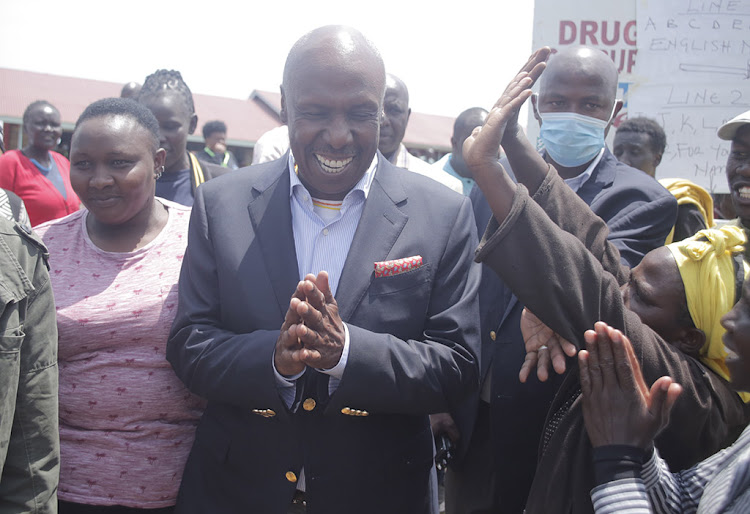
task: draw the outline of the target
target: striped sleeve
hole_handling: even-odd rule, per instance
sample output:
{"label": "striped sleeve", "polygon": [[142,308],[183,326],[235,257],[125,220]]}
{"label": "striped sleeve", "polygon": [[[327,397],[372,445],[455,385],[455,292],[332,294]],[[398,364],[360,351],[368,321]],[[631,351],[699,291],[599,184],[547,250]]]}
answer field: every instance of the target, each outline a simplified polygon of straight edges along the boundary
{"label": "striped sleeve", "polygon": [[647,514],[651,513],[649,501],[645,486],[642,480],[638,478],[628,478],[608,482],[597,487],[592,490],[591,496],[594,508],[596,514]]}
{"label": "striped sleeve", "polygon": [[666,464],[658,455],[656,451],[644,465],[642,469],[642,477],[655,512],[678,512],[689,513],[696,512],[708,483],[750,445],[750,430],[746,429],[739,438],[732,446],[717,453],[693,467],[676,474],[670,473]]}

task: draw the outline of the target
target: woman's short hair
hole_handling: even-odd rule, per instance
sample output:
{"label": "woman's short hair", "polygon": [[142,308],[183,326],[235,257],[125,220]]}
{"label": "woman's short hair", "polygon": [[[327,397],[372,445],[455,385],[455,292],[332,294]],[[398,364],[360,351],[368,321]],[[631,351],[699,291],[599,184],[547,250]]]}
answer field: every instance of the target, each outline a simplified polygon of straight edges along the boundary
{"label": "woman's short hair", "polygon": [[105,98],[92,103],[87,106],[76,122],[74,133],[78,130],[79,126],[84,122],[91,119],[109,116],[123,116],[131,118],[144,128],[150,133],[152,142],[153,150],[156,151],[159,147],[159,126],[158,122],[151,111],[141,104],[131,99],[119,98]]}
{"label": "woman's short hair", "polygon": [[36,100],[27,106],[23,114],[22,121],[24,125],[30,124],[30,116],[32,112],[41,107],[50,107],[59,114],[59,110],[47,100]]}

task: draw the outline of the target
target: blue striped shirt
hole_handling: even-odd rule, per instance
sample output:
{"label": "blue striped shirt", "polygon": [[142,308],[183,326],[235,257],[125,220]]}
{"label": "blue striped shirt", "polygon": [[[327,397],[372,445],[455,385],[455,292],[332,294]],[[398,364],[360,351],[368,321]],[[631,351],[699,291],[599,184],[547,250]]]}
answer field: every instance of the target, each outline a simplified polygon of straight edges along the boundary
{"label": "blue striped shirt", "polygon": [[747,427],[733,445],[717,453],[693,467],[673,475],[655,450],[642,467],[640,477],[617,480],[600,485],[592,490],[591,496],[596,514],[623,513],[633,514],[650,513],[709,513],[744,514],[750,512],[750,427]]}
{"label": "blue striped shirt", "polygon": [[338,216],[332,220],[327,222],[315,213],[311,196],[294,171],[295,162],[291,151],[289,155],[290,197],[293,233],[300,281],[309,273],[316,275],[323,270],[328,271],[332,294],[336,294],[338,283],[374,177],[377,164],[377,154],[373,159],[371,165],[354,187],[345,197]]}
{"label": "blue striped shirt", "polygon": [[[377,167],[377,153],[363,176],[344,198],[341,208],[336,217],[325,221],[315,212],[311,195],[300,181],[295,171],[295,162],[291,151],[289,157],[290,189],[290,200],[292,219],[292,227],[300,281],[309,273],[316,275],[323,270],[328,272],[331,291],[335,296],[345,262],[359,222]],[[349,334],[345,323],[345,345],[339,363],[333,368],[319,371],[331,375],[329,382],[329,394],[333,393],[337,387],[347,362],[349,343]],[[293,408],[296,381],[302,374],[292,377],[283,377],[274,369],[280,394],[288,407]]]}

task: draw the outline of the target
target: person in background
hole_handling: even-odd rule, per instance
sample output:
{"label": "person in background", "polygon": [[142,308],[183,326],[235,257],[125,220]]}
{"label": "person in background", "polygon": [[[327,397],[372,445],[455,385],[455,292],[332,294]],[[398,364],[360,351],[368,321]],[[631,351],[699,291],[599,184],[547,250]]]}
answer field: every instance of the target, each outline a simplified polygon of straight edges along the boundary
{"label": "person in background", "polygon": [[150,75],[145,80],[138,97],[138,102],[149,108],[159,122],[160,138],[160,147],[166,150],[165,170],[156,183],[156,196],[188,206],[192,206],[196,188],[206,181],[227,171],[227,169],[200,162],[193,154],[187,151],[187,137],[194,132],[197,126],[198,118],[195,112],[192,94],[189,88],[178,71],[161,69]]}
{"label": "person in background", "polygon": [[31,230],[0,216],[0,335],[0,460],[0,512],[7,514],[48,514],[56,512],[59,469],[57,332],[55,321],[55,304],[48,271],[48,253],[43,243]]}
{"label": "person in background", "polygon": [[[618,127],[613,144],[613,153],[619,161],[642,171],[655,178],[656,168],[660,163],[666,147],[666,135],[663,129],[655,120],[644,117],[628,118]],[[714,211],[713,200],[709,192],[700,186],[686,179],[664,178],[658,181],[678,200],[678,214],[674,227],[666,239],[665,244],[685,239],[704,229],[714,226]]]}
{"label": "person in background", "polygon": [[386,74],[386,89],[383,107],[383,115],[380,130],[379,150],[388,161],[397,166],[422,175],[427,176],[459,193],[463,193],[463,185],[460,180],[438,169],[434,169],[431,165],[409,153],[402,143],[411,113],[408,89],[402,80],[391,74]]}
{"label": "person in background", "polygon": [[459,114],[454,123],[451,141],[452,151],[444,156],[431,166],[436,169],[447,173],[461,181],[463,186],[463,194],[468,196],[473,188],[475,183],[464,161],[462,152],[465,139],[469,136],[475,127],[483,125],[487,116],[487,111],[479,107],[475,107],[466,110]]}
{"label": "person in background", "polygon": [[226,125],[222,120],[209,121],[205,123],[202,130],[205,143],[204,149],[195,154],[198,159],[204,162],[232,170],[238,168],[237,161],[232,152],[228,150],[226,145],[227,129]]}
{"label": "person in background", "polygon": [[132,81],[123,86],[120,95],[121,98],[126,98],[130,99],[137,100],[139,94],[142,87],[139,83]]}
{"label": "person in background", "polygon": [[12,150],[0,156],[0,187],[13,192],[22,199],[26,207],[32,226],[67,215],[78,210],[80,202],[70,183],[69,172],[69,161],[62,155],[54,151],[62,134],[60,113],[53,105],[43,99],[32,103],[25,110],[23,116],[23,126],[28,142],[21,150]]}
{"label": "person in background", "polygon": [[182,473],[204,401],[190,394],[175,375],[164,356],[168,332],[177,309],[178,275],[186,246],[190,208],[154,196],[156,179],[163,171],[167,152],[159,147],[159,125],[149,109],[129,99],[107,98],[88,105],[77,122],[71,141],[71,180],[86,209],[36,228],[49,249],[52,283],[56,304],[59,339],[59,363],[61,470],[59,492],[59,514],[124,514],[145,511],[151,514],[172,513]]}
{"label": "person in background", "polygon": [[[718,138],[731,142],[730,150],[726,165],[726,174],[732,203],[737,217],[734,223],[744,229],[746,235],[750,234],[750,110],[737,116],[718,129]],[[750,259],[750,244],[745,246],[745,256],[746,260]]]}
{"label": "person in background", "polygon": [[619,161],[644,172],[655,179],[656,169],[661,162],[667,144],[666,135],[663,129],[655,120],[645,117],[636,117],[627,119],[620,124],[614,137],[612,153]]}

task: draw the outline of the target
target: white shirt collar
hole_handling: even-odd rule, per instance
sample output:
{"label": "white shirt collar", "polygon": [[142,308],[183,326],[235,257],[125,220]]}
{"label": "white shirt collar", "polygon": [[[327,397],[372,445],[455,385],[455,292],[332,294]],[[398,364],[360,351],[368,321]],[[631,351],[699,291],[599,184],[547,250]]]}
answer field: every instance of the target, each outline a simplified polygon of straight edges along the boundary
{"label": "white shirt collar", "polygon": [[606,147],[603,147],[597,156],[583,172],[577,176],[568,179],[564,179],[564,182],[576,193],[584,183],[589,179],[592,174],[594,169],[598,165],[602,158],[605,151]]}

